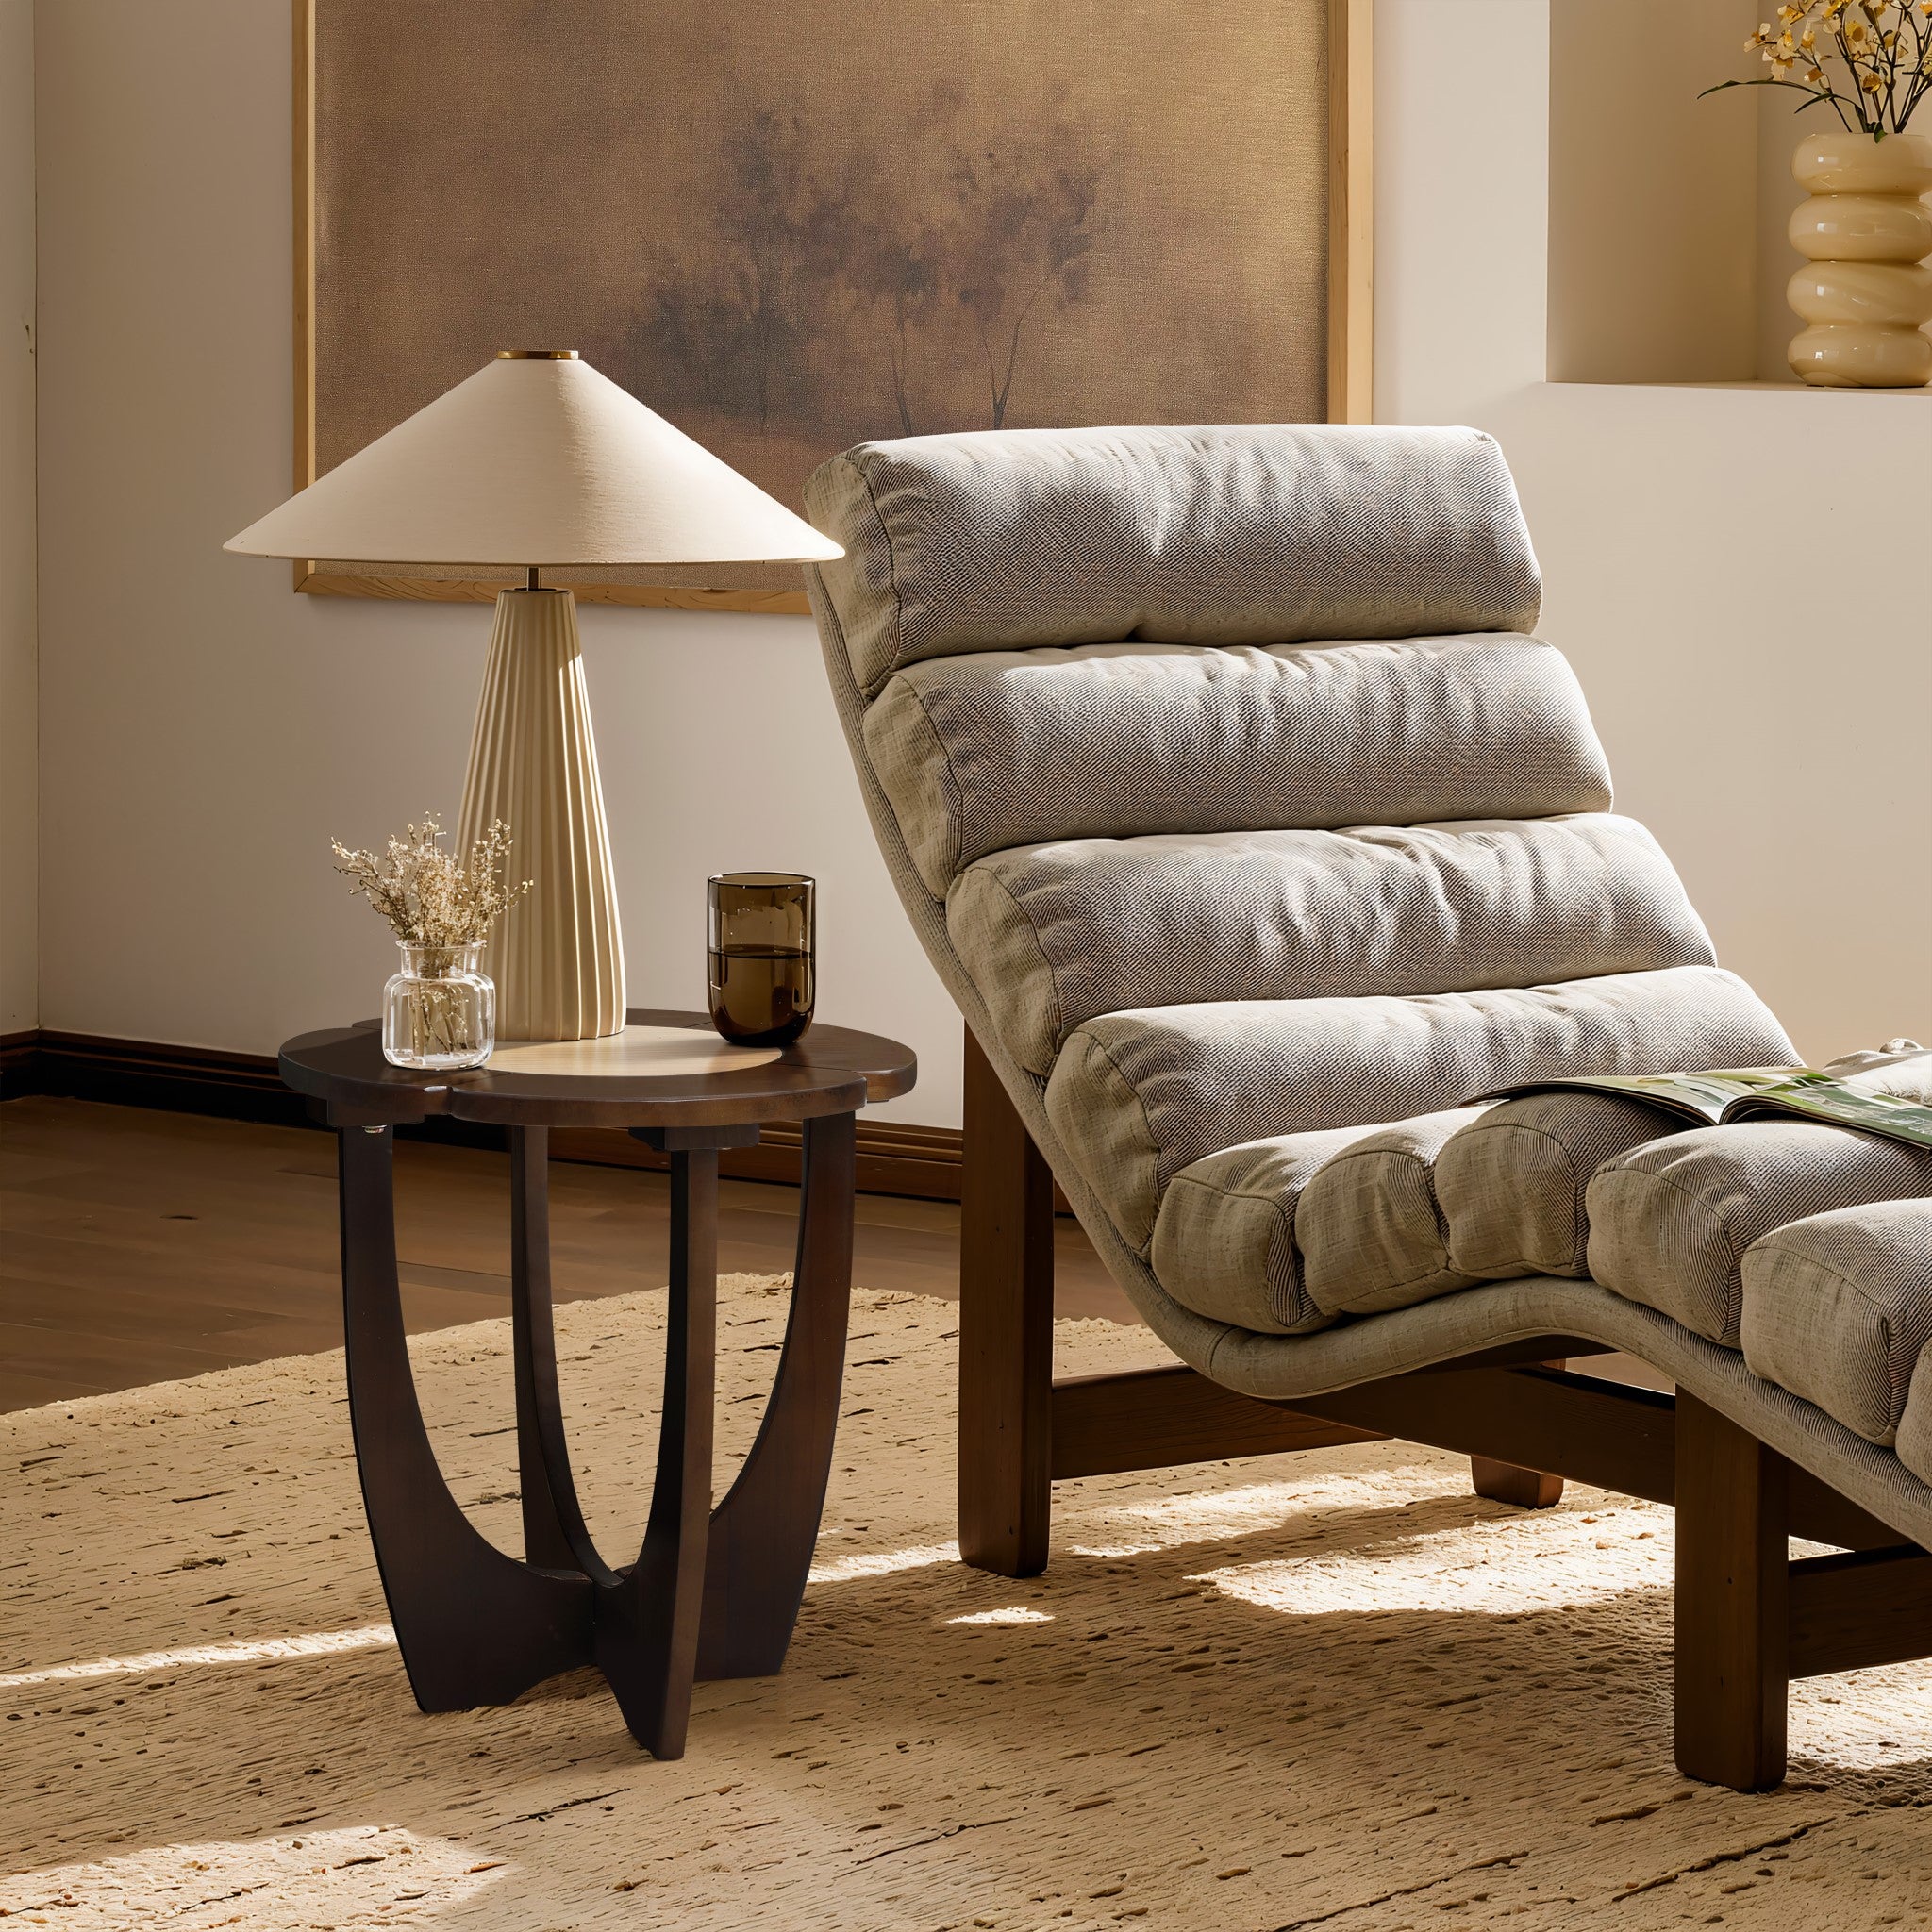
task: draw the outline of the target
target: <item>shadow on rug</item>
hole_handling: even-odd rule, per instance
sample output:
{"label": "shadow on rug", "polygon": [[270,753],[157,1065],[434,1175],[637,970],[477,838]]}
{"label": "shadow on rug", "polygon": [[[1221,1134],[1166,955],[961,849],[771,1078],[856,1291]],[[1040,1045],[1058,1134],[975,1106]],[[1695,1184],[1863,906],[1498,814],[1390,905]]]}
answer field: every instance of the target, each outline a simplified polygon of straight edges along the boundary
{"label": "shadow on rug", "polygon": [[[338,1354],[300,1357],[0,1418],[0,1870],[4,1914],[76,1932],[110,1927],[796,1928],[1326,1927],[1363,1932],[1424,1926],[1843,1928],[1932,1924],[1932,1675],[1923,1664],[1807,1682],[1793,1695],[1791,1783],[1757,1799],[1686,1783],[1672,1769],[1669,1734],[1671,1512],[1574,1487],[1557,1511],[1523,1515],[1474,1499],[1457,1458],[1391,1443],[1063,1485],[1048,1574],[1020,1584],[965,1570],[951,1546],[954,1305],[860,1291],[825,1533],[787,1670],[780,1678],[698,1687],[687,1759],[659,1766],[631,1744],[599,1679],[580,1673],[500,1709],[426,1719],[409,1700],[362,1528]],[[608,1555],[632,1555],[646,1509],[663,1297],[644,1294],[559,1308],[559,1355],[587,1512]],[[413,1344],[439,1452],[459,1497],[506,1548],[518,1538],[506,1321],[434,1333]],[[788,1305],[772,1281],[739,1275],[722,1285],[719,1493],[754,1431]],[[1161,1358],[1144,1331],[1071,1323],[1058,1336],[1063,1368],[1091,1373]]]}

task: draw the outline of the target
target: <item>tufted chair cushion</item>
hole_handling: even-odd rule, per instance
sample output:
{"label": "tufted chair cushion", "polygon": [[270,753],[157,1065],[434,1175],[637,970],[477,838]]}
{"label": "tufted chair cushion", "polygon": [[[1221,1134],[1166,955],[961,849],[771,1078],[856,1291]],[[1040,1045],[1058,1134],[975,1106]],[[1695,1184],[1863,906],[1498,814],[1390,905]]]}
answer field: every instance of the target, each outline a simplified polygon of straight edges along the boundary
{"label": "tufted chair cushion", "polygon": [[815,524],[843,544],[846,556],[820,570],[860,689],[872,697],[893,671],[923,660],[980,651],[1126,641],[1230,646],[1532,628],[1541,605],[1541,581],[1507,467],[1493,439],[1470,429],[1275,425],[984,432],[863,444],[824,465],[807,482],[806,503]]}
{"label": "tufted chair cushion", "polygon": [[1157,1274],[1177,1300],[1196,1312],[1261,1333],[1302,1334],[1326,1327],[1337,1318],[1309,1297],[1294,1225],[1300,1195],[1330,1158],[1380,1129],[1364,1125],[1273,1137],[1225,1149],[1177,1173],[1162,1197],[1149,1256]]}
{"label": "tufted chair cushion", "polygon": [[1554,1091],[1524,1096],[1498,1105],[1444,1146],[1436,1163],[1436,1185],[1447,1224],[1449,1252],[1455,1268],[1477,1279],[1508,1279],[1535,1273],[1574,1279],[1588,1275],[1587,1186],[1599,1169],[1615,1157],[1696,1124],[1667,1110],[1607,1093]]}
{"label": "tufted chair cushion", "polygon": [[1747,1250],[1776,1227],[1836,1209],[1932,1195],[1932,1152],[1824,1124],[1770,1118],[1694,1130],[1643,1145],[1608,1162],[1588,1185],[1589,1261],[1591,1277],[1627,1299],[1644,1303],[1712,1341],[1735,1349],[1740,1345],[1741,1264]]}
{"label": "tufted chair cushion", "polygon": [[1109,1015],[1088,1023],[1071,1034],[1044,1091],[1046,1114],[1068,1155],[1102,1200],[1126,1245],[1144,1253],[1167,1183],[1181,1170],[1223,1148],[1290,1132],[1397,1122],[1454,1106],[1557,1066],[1613,1072],[1656,1072],[1710,1058],[1725,1064],[1762,1064],[1789,1049],[1781,1029],[1742,982],[1717,968],[1686,967],[1540,986],[1442,994],[1191,1004]]}
{"label": "tufted chair cushion", "polygon": [[1890,1445],[1896,1438],[1916,1366],[1932,1340],[1932,1198],[1842,1208],[1791,1223],[1753,1242],[1741,1260],[1743,1354],[1752,1373],[1807,1399],[1869,1441]]}
{"label": "tufted chair cushion", "polygon": [[1221,648],[1122,643],[950,658],[920,663],[891,677],[865,712],[864,741],[927,892],[941,898],[959,870],[991,853],[1046,841],[1537,817],[1607,809],[1610,774],[1573,671],[1554,647],[1528,637],[1491,634],[1384,641]]}
{"label": "tufted chair cushion", "polygon": [[1921,1480],[1932,1485],[1932,1346],[1921,1351],[1909,1385],[1907,1398],[1897,1427],[1894,1445],[1900,1461]]}
{"label": "tufted chair cushion", "polygon": [[1330,1314],[1362,1314],[1409,1307],[1474,1285],[1474,1278],[1452,1266],[1446,1226],[1435,1184],[1435,1162],[1446,1141],[1479,1119],[1482,1108],[1440,1110],[1383,1127],[1353,1143],[1324,1165],[1304,1191],[1297,1208],[1295,1228],[1310,1301]]}
{"label": "tufted chair cushion", "polygon": [[1070,841],[998,853],[974,862],[955,879],[945,909],[951,941],[975,981],[1004,990],[996,1020],[1007,1046],[1029,1072],[1049,1074],[1068,1032],[1099,1015],[1201,1000],[1282,1000],[1474,991],[1713,963],[1708,939],[1666,858],[1644,829],[1626,818],[1592,814],[1533,820]]}

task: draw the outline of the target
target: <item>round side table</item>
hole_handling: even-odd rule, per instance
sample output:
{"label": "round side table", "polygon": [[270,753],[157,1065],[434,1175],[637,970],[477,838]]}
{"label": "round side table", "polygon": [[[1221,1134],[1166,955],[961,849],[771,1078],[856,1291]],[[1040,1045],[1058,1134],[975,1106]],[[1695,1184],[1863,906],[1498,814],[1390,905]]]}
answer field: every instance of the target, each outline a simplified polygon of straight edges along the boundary
{"label": "round side table", "polygon": [[[299,1036],[281,1049],[280,1074],[337,1131],[349,1407],[368,1523],[404,1665],[420,1708],[433,1712],[508,1702],[537,1682],[591,1661],[605,1674],[633,1737],[660,1759],[682,1756],[693,1679],[771,1674],[782,1667],[817,1537],[838,1415],[850,1292],[856,1109],[911,1089],[915,1056],[891,1040],[819,1024],[786,1050],[732,1048],[698,1014],[634,1009],[623,1033],[575,1042],[504,1043],[482,1069],[440,1074],[392,1067],[383,1058],[376,1023]],[[550,1292],[547,1188],[548,1130],[553,1126],[619,1127],[671,1157],[672,1221],[667,1360],[655,1482],[644,1541],[635,1562],[613,1567],[597,1552],[578,1507],[558,1391]],[[408,1353],[398,1287],[392,1193],[393,1128],[439,1114],[508,1128],[512,1195],[511,1302],[524,1560],[504,1554],[474,1528],[448,1490],[425,1428]],[[726,1497],[711,1507],[718,1152],[756,1142],[762,1122],[803,1123],[804,1181],[791,1314],[773,1389],[755,1445]]]}

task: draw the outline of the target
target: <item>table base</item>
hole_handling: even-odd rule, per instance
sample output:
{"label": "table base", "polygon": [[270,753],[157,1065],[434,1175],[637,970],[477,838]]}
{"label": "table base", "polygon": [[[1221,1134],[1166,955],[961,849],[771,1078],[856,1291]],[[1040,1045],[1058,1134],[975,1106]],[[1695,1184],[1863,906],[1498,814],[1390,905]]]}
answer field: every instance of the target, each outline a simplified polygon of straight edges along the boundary
{"label": "table base", "polygon": [[658,1758],[683,1755],[693,1680],[770,1674],[782,1668],[817,1538],[838,1416],[850,1295],[855,1116],[846,1112],[807,1121],[797,1258],[786,1337],[767,1410],[750,1454],[724,1501],[711,1508],[718,1151],[757,1132],[734,1127],[633,1129],[672,1156],[672,1233],[667,1358],[655,1484],[643,1542],[635,1563],[613,1569],[598,1553],[578,1507],[558,1389],[550,1290],[546,1127],[511,1127],[513,1344],[525,1560],[504,1554],[471,1525],[442,1476],[422,1418],[402,1321],[393,1228],[393,1128],[346,1125],[338,1133],[349,1406],[368,1523],[403,1661],[420,1708],[433,1712],[508,1703],[539,1682],[591,1662],[605,1674],[633,1737]]}

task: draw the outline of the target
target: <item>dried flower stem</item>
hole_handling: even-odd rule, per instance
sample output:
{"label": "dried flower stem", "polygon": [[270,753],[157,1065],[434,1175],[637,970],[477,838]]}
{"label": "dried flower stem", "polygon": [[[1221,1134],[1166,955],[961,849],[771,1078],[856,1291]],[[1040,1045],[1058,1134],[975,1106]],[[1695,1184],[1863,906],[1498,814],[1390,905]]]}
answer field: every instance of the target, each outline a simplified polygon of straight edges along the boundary
{"label": "dried flower stem", "polygon": [[418,1059],[470,1052],[476,1048],[475,1004],[467,988],[459,990],[441,981],[427,980],[409,985],[406,997],[406,1009],[409,1029],[409,1050]]}
{"label": "dried flower stem", "polygon": [[508,862],[513,837],[506,823],[494,821],[485,838],[475,841],[466,865],[441,847],[441,827],[436,814],[426,813],[421,824],[410,823],[403,838],[391,837],[382,857],[331,841],[336,869],[350,879],[352,891],[364,896],[402,941],[431,946],[460,946],[484,941],[497,919],[532,889],[532,880],[508,885]]}
{"label": "dried flower stem", "polygon": [[1906,130],[1919,106],[1932,92],[1932,0],[1797,0],[1778,7],[1775,25],[1765,21],[1745,42],[1745,51],[1759,53],[1772,74],[1750,80],[1728,80],[1703,92],[1707,94],[1734,86],[1787,87],[1809,95],[1805,107],[1829,101],[1845,129],[1866,132],[1876,141]]}

